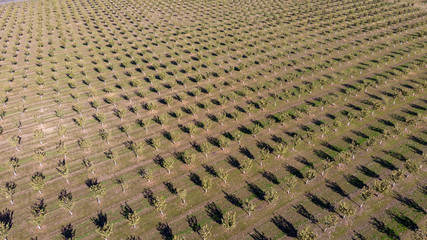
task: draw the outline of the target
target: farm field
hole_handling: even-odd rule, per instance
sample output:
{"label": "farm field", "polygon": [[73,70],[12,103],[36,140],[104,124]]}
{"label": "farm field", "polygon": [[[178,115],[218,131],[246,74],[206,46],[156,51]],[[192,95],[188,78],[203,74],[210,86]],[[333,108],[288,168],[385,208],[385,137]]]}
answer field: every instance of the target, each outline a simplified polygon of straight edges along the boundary
{"label": "farm field", "polygon": [[199,0],[31,0],[0,4],[0,239],[163,239],[167,240],[198,239],[250,239],[254,240],[287,239],[311,240],[316,239],[427,239],[427,205],[426,52],[427,15],[425,4],[420,2],[377,0],[312,1],[258,0],[205,1]]}

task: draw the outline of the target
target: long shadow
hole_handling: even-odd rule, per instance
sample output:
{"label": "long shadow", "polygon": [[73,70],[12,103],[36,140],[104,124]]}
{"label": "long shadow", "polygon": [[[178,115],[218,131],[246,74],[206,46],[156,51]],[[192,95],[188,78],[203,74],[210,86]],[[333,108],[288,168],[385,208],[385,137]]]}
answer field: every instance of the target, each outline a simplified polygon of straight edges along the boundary
{"label": "long shadow", "polygon": [[293,206],[293,208],[295,208],[297,212],[298,213],[302,216],[306,218],[312,222],[310,223],[317,224],[318,222],[314,215],[309,212],[308,211],[302,204],[298,204]]}
{"label": "long shadow", "polygon": [[222,191],[225,195],[225,199],[235,206],[241,208],[243,207],[243,203],[241,199],[234,194],[228,194],[227,192],[223,191]]}
{"label": "long shadow", "polygon": [[272,239],[266,236],[264,232],[261,232],[256,229],[254,229],[254,233],[249,233],[250,237],[255,240],[272,240]]}
{"label": "long shadow", "polygon": [[314,152],[314,154],[321,159],[324,160],[331,162],[335,161],[334,160],[334,158],[322,150],[318,150],[316,149],[312,151]]}
{"label": "long shadow", "polygon": [[297,238],[297,230],[293,225],[293,224],[289,222],[284,218],[280,215],[275,215],[271,220],[272,223],[276,225],[276,227],[289,237]]}
{"label": "long shadow", "polygon": [[417,203],[412,199],[401,195],[401,194],[395,191],[394,191],[392,196],[397,200],[403,204],[417,212],[422,212],[420,213],[426,214],[426,211]]}
{"label": "long shadow", "polygon": [[148,202],[152,207],[154,204],[154,195],[153,191],[149,188],[144,188],[142,192],[145,199],[146,198]]}
{"label": "long shadow", "polygon": [[388,161],[384,159],[377,156],[372,156],[373,161],[379,164],[383,167],[385,168],[394,171],[392,170],[397,170],[397,167],[395,165]]}
{"label": "long shadow", "polygon": [[247,147],[239,147],[239,152],[250,159],[255,159],[254,155],[253,155]]}
{"label": "long shadow", "polygon": [[239,161],[238,162],[237,158],[234,157],[230,155],[229,156],[228,155],[226,159],[227,163],[228,163],[233,167],[234,167],[240,170],[241,169],[241,165]]}
{"label": "long shadow", "polygon": [[341,149],[335,146],[334,146],[331,144],[325,141],[323,141],[322,140],[321,145],[328,148],[333,151],[338,152],[338,153],[342,151]]}
{"label": "long shadow", "polygon": [[301,156],[297,156],[295,159],[299,162],[305,165],[310,168],[313,168],[314,167],[313,163],[309,162],[305,157]]}
{"label": "long shadow", "polygon": [[305,196],[314,204],[321,208],[326,210],[330,212],[335,212],[335,208],[333,204],[329,201],[323,198],[319,198],[319,197],[311,193],[306,193]]}
{"label": "long shadow", "polygon": [[214,221],[219,224],[221,224],[222,223],[223,213],[221,209],[213,202],[211,202],[206,205],[205,206],[205,211],[206,211],[208,216]]}
{"label": "long shadow", "polygon": [[247,185],[248,189],[251,193],[255,195],[255,197],[259,199],[260,200],[265,200],[265,193],[261,188],[256,185],[256,184],[245,181]]}
{"label": "long shadow", "polygon": [[339,185],[339,184],[333,181],[327,180],[326,181],[326,186],[332,190],[333,192],[337,193],[343,197],[349,198],[349,194],[344,191]]}
{"label": "long shadow", "polygon": [[199,175],[193,172],[190,172],[189,177],[190,179],[195,185],[200,186],[202,185],[202,181]]}
{"label": "long shadow", "polygon": [[378,178],[380,177],[377,173],[362,165],[358,165],[360,166],[357,166],[357,170],[358,170],[364,174],[365,175],[372,178]]}
{"label": "long shadow", "polygon": [[408,138],[411,140],[417,143],[425,146],[427,145],[427,141],[423,140],[423,139],[417,136],[412,135]]}
{"label": "long shadow", "polygon": [[386,154],[398,160],[403,161],[403,162],[407,160],[407,159],[403,154],[393,151],[382,151]]}
{"label": "long shadow", "polygon": [[71,224],[71,223],[67,225],[61,227],[61,234],[64,240],[65,239],[75,239],[76,230],[75,230]]}
{"label": "long shadow", "polygon": [[405,215],[401,212],[397,214],[389,210],[386,210],[386,214],[397,222],[410,230],[415,231],[419,229],[418,225],[411,219]]}
{"label": "long shadow", "polygon": [[280,183],[277,177],[272,172],[264,170],[264,171],[261,172],[262,176],[274,184],[277,185]]}
{"label": "long shadow", "polygon": [[177,190],[175,186],[174,186],[172,182],[166,181],[167,182],[163,182],[163,183],[166,188],[171,194],[175,195],[177,194]]}
{"label": "long shadow", "polygon": [[201,227],[200,223],[198,223],[197,217],[194,215],[187,215],[186,218],[186,220],[189,226],[193,231],[194,232],[198,233],[201,229]]}
{"label": "long shadow", "polygon": [[387,235],[389,238],[399,240],[400,238],[393,229],[390,228],[385,225],[386,224],[382,222],[376,218],[371,218],[371,225],[373,225],[378,231],[383,233]]}
{"label": "long shadow", "polygon": [[354,231],[353,230],[354,235],[352,236],[352,240],[366,240],[368,239],[364,237],[361,233]]}
{"label": "long shadow", "polygon": [[91,218],[92,222],[94,223],[97,228],[104,228],[105,225],[109,223],[108,222],[107,214],[102,212],[102,210],[98,212],[96,217]]}
{"label": "long shadow", "polygon": [[367,185],[361,180],[355,176],[350,174],[349,175],[345,175],[344,177],[348,183],[349,183],[355,187],[361,189],[365,186]]}
{"label": "long shadow", "polygon": [[156,228],[159,232],[162,238],[162,239],[167,240],[172,240],[174,237],[172,230],[168,223],[165,223],[159,222],[156,227]]}
{"label": "long shadow", "polygon": [[298,178],[303,179],[304,177],[300,170],[299,170],[296,168],[290,165],[286,165],[285,168],[288,172]]}

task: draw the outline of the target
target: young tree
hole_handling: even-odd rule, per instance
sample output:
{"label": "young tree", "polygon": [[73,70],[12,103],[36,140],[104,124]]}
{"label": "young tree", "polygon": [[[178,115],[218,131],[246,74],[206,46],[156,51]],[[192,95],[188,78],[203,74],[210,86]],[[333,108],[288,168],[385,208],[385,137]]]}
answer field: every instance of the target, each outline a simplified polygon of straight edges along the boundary
{"label": "young tree", "polygon": [[287,145],[283,144],[284,143],[279,143],[274,146],[274,151],[276,154],[277,158],[281,158],[280,157],[285,155],[286,154],[288,149]]}
{"label": "young tree", "polygon": [[260,152],[260,165],[261,167],[263,162],[268,160],[270,157],[270,151],[266,148],[262,148]]}
{"label": "young tree", "polygon": [[100,182],[98,182],[97,178],[90,178],[85,181],[85,182],[93,196],[95,197],[99,205],[100,201],[100,198],[105,194],[105,190],[102,186]]}
{"label": "young tree", "polygon": [[30,221],[37,226],[38,229],[42,229],[40,225],[43,221],[47,213],[46,205],[43,198],[42,199],[38,199],[31,207],[31,214],[32,216]]}
{"label": "young tree", "polygon": [[243,204],[243,208],[250,217],[251,213],[252,212],[255,210],[255,204],[252,202],[247,198],[246,198]]}
{"label": "young tree", "polygon": [[179,188],[177,190],[177,194],[180,199],[182,203],[182,204],[186,204],[186,200],[187,192],[185,189]]}
{"label": "young tree", "polygon": [[174,164],[176,160],[174,158],[168,157],[164,159],[163,158],[161,164],[163,168],[165,168],[167,171],[169,175],[171,170],[172,169]]}
{"label": "young tree", "polygon": [[12,181],[9,181],[5,183],[5,187],[1,189],[1,191],[2,195],[6,197],[8,199],[10,199],[10,203],[12,204],[14,203],[13,200],[14,195],[16,192],[16,187],[17,187],[16,183]]}
{"label": "young tree", "polygon": [[87,151],[92,145],[91,141],[88,139],[84,138],[80,138],[80,140],[79,138],[77,142],[79,146],[79,147]]}
{"label": "young tree", "polygon": [[241,166],[241,171],[242,169],[243,174],[247,174],[245,173],[247,172],[251,169],[253,165],[253,161],[251,159],[247,158],[246,157]]}
{"label": "young tree", "polygon": [[309,168],[305,173],[305,177],[307,180],[306,179],[306,184],[310,181],[316,177],[317,173],[318,172],[314,169],[312,168]]}
{"label": "young tree", "polygon": [[203,225],[199,231],[199,234],[202,239],[203,240],[208,240],[208,237],[211,236],[211,231],[212,227],[210,227],[206,224],[204,225]]}
{"label": "young tree", "polygon": [[404,165],[405,165],[405,167],[409,173],[415,173],[420,170],[420,166],[419,162],[411,159],[410,159],[406,161]]}
{"label": "young tree", "polygon": [[46,178],[44,174],[40,172],[36,172],[32,175],[31,179],[30,184],[33,188],[35,190],[39,192],[40,195],[43,188],[45,183]]}
{"label": "young tree", "polygon": [[222,168],[219,168],[217,172],[217,175],[226,185],[227,181],[229,175],[229,172],[226,170]]}
{"label": "young tree", "polygon": [[93,175],[94,173],[94,166],[91,160],[87,158],[83,158],[82,160],[82,164],[89,172],[90,170]]}
{"label": "young tree", "polygon": [[111,133],[108,131],[104,129],[100,129],[102,130],[99,130],[99,135],[101,138],[103,140],[107,142],[107,144],[110,144]]}
{"label": "young tree", "polygon": [[121,205],[121,213],[124,217],[127,222],[134,228],[136,228],[136,226],[139,222],[140,218],[126,202],[124,205]]}
{"label": "young tree", "polygon": [[345,202],[343,201],[341,201],[338,206],[338,209],[337,209],[343,216],[344,219],[347,216],[351,216],[355,214],[355,212],[354,208],[353,208]]}
{"label": "young tree", "polygon": [[146,167],[141,167],[139,170],[139,175],[140,173],[141,177],[147,180],[147,182],[150,182],[153,176],[153,173],[151,169]]}
{"label": "young tree", "polygon": [[360,205],[360,207],[363,207],[364,202],[365,202],[371,197],[373,193],[372,194],[372,189],[368,188],[370,187],[364,186],[361,191],[360,196],[361,200],[363,201]]}
{"label": "young tree", "polygon": [[102,237],[106,240],[111,234],[113,230],[113,224],[110,224],[108,221],[107,215],[101,211],[96,215],[98,216],[91,219],[95,225],[96,227],[96,232]]}
{"label": "young tree", "polygon": [[265,196],[264,197],[266,201],[270,204],[276,201],[279,197],[279,196],[276,190],[272,187],[270,188],[265,192]]}
{"label": "young tree", "polygon": [[8,164],[10,168],[13,172],[16,177],[17,173],[17,171],[16,173],[18,167],[20,166],[19,161],[20,160],[16,157],[11,157],[8,162]]}
{"label": "young tree", "polygon": [[20,151],[18,147],[21,143],[22,138],[19,136],[16,135],[10,138],[9,139],[10,144],[18,151]]}
{"label": "young tree", "polygon": [[205,155],[205,158],[207,158],[212,146],[209,142],[202,142],[204,143],[200,144],[200,148],[201,152]]}
{"label": "young tree", "polygon": [[297,239],[300,240],[316,240],[317,238],[317,236],[308,226],[303,229],[299,231],[298,230]]}
{"label": "young tree", "polygon": [[166,203],[166,199],[162,196],[156,196],[154,199],[153,204],[156,210],[162,215],[164,214],[163,212],[165,209],[167,205]]}
{"label": "young tree", "polygon": [[205,192],[206,194],[207,192],[211,187],[212,189],[212,179],[208,177],[204,178],[203,177],[201,184],[201,186]]}
{"label": "young tree", "polygon": [[127,184],[124,177],[123,176],[115,179],[115,184],[119,186],[123,193],[125,193],[127,186]]}
{"label": "young tree", "polygon": [[392,186],[393,187],[395,186],[396,182],[403,178],[404,176],[404,174],[402,170],[400,169],[396,170],[393,170],[389,175],[390,179],[393,181]]}
{"label": "young tree", "polygon": [[46,155],[46,153],[43,148],[40,147],[34,150],[34,154],[33,158],[37,161],[39,161],[40,167],[42,167],[42,162],[44,159]]}
{"label": "young tree", "polygon": [[106,157],[111,160],[113,161],[114,165],[115,167],[117,163],[116,164],[117,157],[118,159],[118,155],[116,151],[113,151],[111,148],[109,149],[105,152]]}
{"label": "young tree", "polygon": [[388,191],[391,187],[391,184],[389,180],[377,180],[374,182],[373,189],[379,194],[384,193]]}
{"label": "young tree", "polygon": [[287,176],[285,179],[286,184],[288,188],[287,193],[289,194],[291,189],[295,187],[296,186],[297,180],[295,176],[293,175],[291,176]]}
{"label": "young tree", "polygon": [[67,192],[67,190],[66,189],[62,189],[58,196],[59,203],[60,207],[61,207],[65,210],[66,210],[71,214],[69,215],[73,215],[72,211],[71,211],[74,205],[73,197],[71,192]]}
{"label": "young tree", "polygon": [[69,171],[69,169],[65,161],[65,159],[61,160],[59,160],[57,166],[57,170],[61,175],[62,176],[64,177],[68,185],[69,183],[68,177]]}
{"label": "young tree", "polygon": [[235,219],[236,215],[235,213],[230,211],[223,214],[221,221],[222,222],[222,226],[226,228],[227,229],[231,229],[235,227],[236,225],[236,221]]}
{"label": "young tree", "polygon": [[336,215],[332,214],[328,214],[330,215],[326,215],[323,219],[323,222],[325,226],[324,231],[326,232],[328,228],[330,228],[336,225],[338,219]]}
{"label": "young tree", "polygon": [[4,210],[0,212],[0,238],[7,240],[7,237],[11,228],[12,228],[13,222],[13,212],[6,208]]}

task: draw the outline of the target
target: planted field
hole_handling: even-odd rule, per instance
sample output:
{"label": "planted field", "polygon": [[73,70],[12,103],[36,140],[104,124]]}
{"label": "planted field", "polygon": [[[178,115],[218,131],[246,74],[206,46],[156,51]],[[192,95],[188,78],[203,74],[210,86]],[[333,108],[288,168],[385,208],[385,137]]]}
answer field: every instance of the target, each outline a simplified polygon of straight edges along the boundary
{"label": "planted field", "polygon": [[421,3],[379,0],[310,1],[254,0],[243,1],[55,0],[34,0],[0,5],[0,237],[11,239],[224,239],[427,239],[427,176],[425,164],[427,160],[426,97],[426,53],[427,14]]}

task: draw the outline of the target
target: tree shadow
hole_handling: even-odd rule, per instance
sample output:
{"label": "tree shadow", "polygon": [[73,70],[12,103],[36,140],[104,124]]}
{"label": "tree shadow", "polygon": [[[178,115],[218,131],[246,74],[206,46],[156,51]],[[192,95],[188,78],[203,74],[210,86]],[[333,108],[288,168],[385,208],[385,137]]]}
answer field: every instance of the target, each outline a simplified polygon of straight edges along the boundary
{"label": "tree shadow", "polygon": [[14,212],[6,208],[1,212],[0,213],[0,224],[3,226],[8,226],[3,229],[5,230],[10,230],[13,224],[13,214]]}
{"label": "tree shadow", "polygon": [[392,170],[397,170],[397,167],[395,165],[388,161],[384,159],[377,156],[372,156],[373,161],[379,164],[383,167],[385,168],[394,171]]}
{"label": "tree shadow", "polygon": [[211,202],[206,205],[205,206],[205,211],[206,211],[208,216],[214,221],[219,224],[221,224],[222,223],[223,213],[221,209],[213,202]]}
{"label": "tree shadow", "polygon": [[247,147],[239,147],[239,152],[245,156],[250,159],[255,159],[254,155],[253,155]]}
{"label": "tree shadow", "polygon": [[243,203],[241,199],[234,194],[228,194],[227,192],[223,191],[222,191],[225,195],[225,199],[235,206],[241,208],[243,207]]}
{"label": "tree shadow", "polygon": [[174,184],[168,181],[165,182],[163,182],[163,183],[166,188],[171,194],[175,195],[177,194],[177,190],[175,186],[173,185]]}
{"label": "tree shadow", "polygon": [[286,165],[285,168],[288,172],[298,178],[303,179],[304,177],[300,170],[299,170],[296,168],[290,165]]}
{"label": "tree shadow", "polygon": [[335,212],[335,208],[333,204],[329,201],[324,198],[320,198],[317,196],[311,193],[306,193],[305,196],[314,204],[321,208],[326,210],[330,212]]}
{"label": "tree shadow", "polygon": [[156,225],[156,228],[159,232],[162,238],[162,239],[167,240],[173,240],[174,236],[171,228],[168,223],[164,223],[160,222]]}
{"label": "tree shadow", "polygon": [[201,227],[200,223],[198,223],[197,217],[194,215],[187,215],[186,218],[186,220],[189,226],[193,231],[194,232],[198,233],[201,229]]}
{"label": "tree shadow", "polygon": [[61,234],[64,240],[65,239],[75,239],[76,230],[75,230],[71,224],[70,222],[70,224],[63,226],[62,226],[61,230]]}
{"label": "tree shadow", "polygon": [[154,195],[153,191],[149,188],[144,188],[142,192],[143,196],[147,199],[148,203],[152,206],[154,205]]}
{"label": "tree shadow", "polygon": [[228,157],[227,155],[226,162],[229,164],[233,167],[234,167],[240,170],[241,169],[241,165],[239,161],[234,157],[230,155]]}
{"label": "tree shadow", "polygon": [[362,165],[358,165],[356,169],[363,173],[365,175],[372,178],[378,178],[380,177],[377,173]]}
{"label": "tree shadow", "polygon": [[407,159],[403,154],[393,151],[382,151],[386,154],[398,160],[405,162]]}
{"label": "tree shadow", "polygon": [[393,219],[398,223],[402,225],[408,229],[415,231],[419,229],[418,225],[411,219],[405,215],[401,212],[397,214],[389,210],[386,210],[386,214]]}
{"label": "tree shadow", "polygon": [[344,177],[348,183],[349,183],[355,187],[361,189],[365,186],[367,185],[361,180],[355,176],[350,174],[349,175],[345,175]]}
{"label": "tree shadow", "polygon": [[254,233],[249,233],[250,237],[252,237],[253,240],[272,240],[272,239],[266,236],[264,232],[261,232],[256,229],[254,229]]}
{"label": "tree shadow", "polygon": [[324,160],[331,162],[335,161],[334,160],[334,158],[322,150],[318,150],[316,149],[312,151],[314,152],[314,154],[321,159]]}
{"label": "tree shadow", "polygon": [[293,224],[289,222],[284,218],[280,215],[275,215],[271,220],[272,223],[275,224],[276,227],[289,237],[296,238],[297,236],[297,230],[293,225]]}
{"label": "tree shadow", "polygon": [[318,221],[315,216],[308,211],[302,204],[296,204],[298,205],[294,205],[293,208],[296,209],[297,213],[311,221],[311,223],[316,224],[318,223]]}
{"label": "tree shadow", "polygon": [[255,197],[259,199],[260,200],[265,200],[265,193],[261,188],[256,185],[256,184],[245,181],[247,185],[248,189],[251,193],[255,195]]}
{"label": "tree shadow", "polygon": [[262,171],[261,172],[262,176],[274,184],[277,185],[280,183],[278,179],[274,174],[275,173],[273,173],[269,171],[264,170]]}
{"label": "tree shadow", "polygon": [[310,168],[313,168],[314,167],[313,163],[309,162],[305,157],[301,156],[297,156],[296,159],[297,161],[305,165]]}
{"label": "tree shadow", "polygon": [[104,228],[105,225],[109,223],[108,222],[107,214],[102,212],[102,211],[103,210],[99,211],[96,217],[91,218],[92,222],[94,223],[97,228]]}
{"label": "tree shadow", "polygon": [[382,222],[376,218],[371,218],[371,222],[370,222],[378,231],[383,233],[387,235],[389,238],[399,240],[400,238],[393,229],[390,228],[386,226],[384,222]]}
{"label": "tree shadow", "polygon": [[339,153],[342,151],[341,149],[335,146],[334,146],[331,144],[325,141],[321,141],[321,145],[330,149],[331,150],[336,152]]}
{"label": "tree shadow", "polygon": [[202,183],[201,179],[199,175],[193,172],[190,172],[189,176],[191,181],[198,186],[201,186],[202,184]]}
{"label": "tree shadow", "polygon": [[352,240],[367,240],[361,233],[354,231],[353,230],[354,235],[352,236]]}
{"label": "tree shadow", "polygon": [[212,165],[202,164],[202,166],[208,174],[209,174],[214,177],[217,177],[218,175],[216,171]]}
{"label": "tree shadow", "polygon": [[426,211],[417,203],[412,199],[404,196],[399,193],[395,191],[394,191],[392,195],[393,198],[410,208],[417,212],[422,212],[420,213],[426,214]]}
{"label": "tree shadow", "polygon": [[332,190],[334,192],[342,196],[343,197],[349,198],[348,192],[347,194],[341,187],[340,187],[338,183],[334,182],[335,181],[326,180],[326,186]]}

